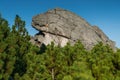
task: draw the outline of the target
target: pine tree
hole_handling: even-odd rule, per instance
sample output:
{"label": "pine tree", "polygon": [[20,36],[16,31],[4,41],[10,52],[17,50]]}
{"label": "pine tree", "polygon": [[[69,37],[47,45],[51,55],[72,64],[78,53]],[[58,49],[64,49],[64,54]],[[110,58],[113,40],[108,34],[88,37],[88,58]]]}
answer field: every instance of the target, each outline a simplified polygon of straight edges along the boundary
{"label": "pine tree", "polygon": [[92,55],[88,58],[89,60],[89,62],[90,66],[89,66],[92,72],[93,77],[97,78],[95,79],[98,80],[108,80],[112,79],[113,80],[114,78],[112,71],[113,72],[114,71],[113,62],[112,64],[113,56],[113,50],[107,45],[105,45],[101,42],[97,44],[91,51],[90,55]]}
{"label": "pine tree", "polygon": [[21,18],[17,15],[16,15],[14,24],[12,28],[12,32],[11,30],[13,36],[15,36],[16,44],[17,48],[16,46],[16,56],[15,54],[16,58],[15,65],[13,66],[15,66],[14,70],[12,74],[14,76],[17,72],[21,77],[26,71],[26,66],[27,66],[26,62],[24,58],[24,55],[27,54],[30,48],[30,46],[29,39],[30,39],[27,31],[26,30],[25,25],[25,21],[21,20]]}
{"label": "pine tree", "polygon": [[10,29],[7,21],[0,16],[0,66],[1,64],[0,69],[0,79],[5,80],[9,79],[12,72],[14,68],[13,66],[15,61],[14,52],[14,48],[13,50],[11,46],[10,48],[10,43],[8,43],[12,40],[9,40],[10,33]]}
{"label": "pine tree", "polygon": [[27,32],[25,28],[25,22],[21,20],[22,19],[18,16],[16,16],[15,22],[15,26],[14,24],[12,28],[11,31],[7,21],[1,17],[0,18],[0,79],[5,80],[9,80],[7,79],[13,78],[13,77],[17,72],[20,76],[23,75],[25,73],[26,69],[26,64],[24,58],[24,54],[28,53],[29,49],[29,45],[30,45],[29,41],[29,37]]}
{"label": "pine tree", "polygon": [[120,49],[117,49],[116,53],[114,55],[113,62],[115,70],[114,71],[115,80],[119,80],[120,78]]}

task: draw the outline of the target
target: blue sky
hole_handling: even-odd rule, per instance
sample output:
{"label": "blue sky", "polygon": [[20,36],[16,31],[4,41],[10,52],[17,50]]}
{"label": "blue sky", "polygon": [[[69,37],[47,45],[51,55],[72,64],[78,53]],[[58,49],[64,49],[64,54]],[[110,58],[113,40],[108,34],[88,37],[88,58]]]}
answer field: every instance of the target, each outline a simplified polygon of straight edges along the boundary
{"label": "blue sky", "polygon": [[33,16],[44,12],[50,9],[52,9],[58,7],[69,10],[75,13],[83,18],[88,21],[91,25],[95,25],[99,26],[99,28],[103,30],[103,31],[108,37],[114,41],[115,41],[117,46],[120,47],[120,35],[119,37],[120,31],[120,0],[0,0],[0,12],[4,18],[8,20],[10,25],[12,25],[14,21],[15,15],[18,14],[22,19],[26,21],[26,26],[28,31],[30,35],[33,35],[38,32],[37,31],[31,27],[31,23],[32,19]]}

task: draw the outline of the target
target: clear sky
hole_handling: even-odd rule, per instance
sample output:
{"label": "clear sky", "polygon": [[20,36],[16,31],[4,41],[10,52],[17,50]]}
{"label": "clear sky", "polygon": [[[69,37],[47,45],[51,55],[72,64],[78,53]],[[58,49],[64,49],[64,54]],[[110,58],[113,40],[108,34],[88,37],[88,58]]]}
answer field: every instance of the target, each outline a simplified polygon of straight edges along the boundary
{"label": "clear sky", "polygon": [[38,32],[37,31],[31,27],[31,23],[32,19],[33,16],[44,12],[50,9],[52,9],[58,7],[69,10],[75,13],[83,18],[88,21],[91,25],[95,25],[99,26],[99,28],[103,30],[103,31],[108,37],[114,41],[115,41],[117,46],[120,47],[120,13],[120,0],[0,0],[0,12],[4,18],[8,20],[10,25],[12,25],[14,21],[15,15],[18,14],[22,19],[26,21],[26,26],[28,31],[30,35],[33,35]]}

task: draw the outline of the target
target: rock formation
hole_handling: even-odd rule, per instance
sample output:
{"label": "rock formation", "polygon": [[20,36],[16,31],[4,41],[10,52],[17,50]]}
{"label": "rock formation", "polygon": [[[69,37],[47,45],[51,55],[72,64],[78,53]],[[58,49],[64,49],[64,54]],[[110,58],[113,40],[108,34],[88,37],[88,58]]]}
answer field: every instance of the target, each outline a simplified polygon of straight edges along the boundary
{"label": "rock formation", "polygon": [[102,42],[105,44],[106,44],[110,45],[114,50],[115,46],[115,43],[108,38],[97,26],[92,26],[82,18],[71,12],[63,9],[57,8],[55,9],[53,9],[46,12],[45,13],[34,16],[32,20],[32,26],[40,32],[36,34],[31,40],[31,42],[34,44],[38,44],[36,45],[41,46],[41,44],[47,45],[51,43],[52,40],[56,45],[58,45],[62,46],[66,45],[67,42],[71,42],[69,43],[73,44],[77,41],[80,40],[83,44],[85,47],[85,48],[89,50],[90,49],[96,44],[101,41]]}

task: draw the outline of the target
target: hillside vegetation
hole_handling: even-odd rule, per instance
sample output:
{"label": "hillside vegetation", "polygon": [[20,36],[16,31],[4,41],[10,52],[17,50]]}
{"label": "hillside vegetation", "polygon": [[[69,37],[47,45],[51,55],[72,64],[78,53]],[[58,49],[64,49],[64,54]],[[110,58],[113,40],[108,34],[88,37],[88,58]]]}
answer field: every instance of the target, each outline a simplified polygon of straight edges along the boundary
{"label": "hillside vegetation", "polygon": [[51,42],[51,45],[45,46],[40,49],[36,46],[32,45],[29,41],[30,40],[30,36],[27,31],[25,27],[25,21],[21,20],[21,18],[17,15],[16,14],[15,20],[13,26],[9,26],[8,21],[1,17],[0,18],[0,80],[120,80],[120,49],[119,49],[115,52],[108,46],[110,45],[104,45],[104,44],[100,42],[96,45],[94,46],[92,50],[88,51],[86,50],[80,41],[76,42],[72,47],[69,42],[65,47],[55,46],[53,42]]}

